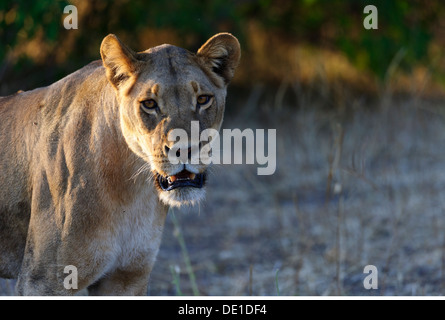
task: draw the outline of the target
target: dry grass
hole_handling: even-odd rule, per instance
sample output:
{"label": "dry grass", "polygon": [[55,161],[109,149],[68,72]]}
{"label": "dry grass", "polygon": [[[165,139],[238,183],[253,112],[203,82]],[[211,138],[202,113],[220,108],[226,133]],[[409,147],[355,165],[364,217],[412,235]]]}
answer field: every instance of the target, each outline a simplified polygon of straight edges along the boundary
{"label": "dry grass", "polygon": [[[220,166],[215,169],[211,178],[207,201],[198,208],[186,209],[176,213],[200,292],[207,295],[276,295],[278,290],[283,295],[442,295],[445,289],[443,281],[445,246],[443,209],[445,202],[442,192],[445,187],[445,176],[442,163],[445,155],[442,146],[445,142],[445,119],[438,104],[431,104],[412,98],[396,102],[387,100],[379,105],[377,110],[369,111],[357,101],[354,114],[338,114],[320,111],[320,107],[306,101],[298,111],[286,107],[275,113],[276,120],[261,120],[265,114],[260,104],[257,116],[247,115],[240,119],[227,119],[225,127],[239,128],[256,127],[277,128],[277,172],[272,176],[256,176],[256,166]],[[163,241],[150,286],[150,295],[171,295],[177,292],[170,268],[179,269],[180,289],[183,294],[192,294],[192,289],[173,221],[168,217]],[[363,288],[363,267],[369,264],[377,266],[379,273],[379,289],[370,291]],[[11,283],[2,281],[2,294],[12,294]]]}
{"label": "dry grass", "polygon": [[[214,169],[209,184],[207,200],[198,207],[176,211],[176,221],[168,217],[158,260],[152,275],[149,293],[153,295],[168,295],[201,293],[207,295],[290,295],[445,295],[445,226],[444,207],[445,174],[442,168],[445,157],[445,114],[443,103],[423,101],[424,96],[444,97],[444,88],[434,80],[431,70],[443,70],[443,60],[432,61],[430,66],[415,66],[409,75],[398,70],[397,56],[389,67],[386,82],[381,86],[373,76],[356,69],[341,52],[319,48],[291,39],[284,39],[251,23],[248,28],[242,61],[233,84],[251,88],[247,98],[231,91],[228,103],[229,115],[224,124],[224,128],[277,128],[277,172],[272,176],[256,176],[256,166],[219,166]],[[41,31],[35,38],[18,46],[0,66],[0,93],[4,95],[55,81],[57,68],[67,63],[68,54],[75,44],[76,33],[72,33],[56,47],[41,42]],[[146,30],[139,33],[140,50],[163,43],[195,43],[194,38],[180,40],[173,30]],[[377,266],[379,273],[379,290],[363,289],[363,267],[369,264]],[[43,65],[17,73],[12,66],[22,53]],[[14,281],[0,280],[0,294],[12,295]],[[90,9],[87,1],[75,1],[80,17]],[[252,80],[278,84],[276,91],[265,93],[266,85],[257,85]],[[358,98],[356,92],[382,96],[375,102]],[[432,44],[432,56],[443,57],[443,48],[439,44]],[[391,98],[391,92],[408,93],[407,97],[397,100]],[[52,53],[58,65],[51,69],[46,63]],[[89,48],[95,57],[99,58],[98,46]],[[122,39],[133,37],[123,34]]]}
{"label": "dry grass", "polygon": [[[226,118],[224,128],[277,128],[277,172],[272,176],[256,176],[256,165],[222,165],[215,167],[209,182],[207,200],[198,207],[175,211],[176,220],[167,217],[163,241],[151,279],[149,295],[191,295],[198,290],[203,295],[310,295],[441,295],[445,293],[444,273],[445,269],[445,199],[442,195],[445,188],[445,174],[443,168],[445,157],[445,116],[442,102],[429,102],[413,97],[396,100],[389,96],[371,104],[358,99],[349,101],[343,111],[325,111],[323,103],[303,95],[297,97],[299,108],[283,99],[278,109],[276,95],[269,97],[258,87],[245,99],[231,95],[242,105],[255,105]],[[379,272],[379,290],[365,290],[363,268],[369,264],[375,265]],[[1,280],[0,287],[1,294],[12,294],[11,283]],[[182,242],[178,241],[178,226],[180,226]],[[184,260],[184,245],[188,258]],[[192,271],[195,278],[190,282]]]}
{"label": "dry grass", "polygon": [[[263,121],[257,117],[225,121],[226,127],[262,127],[277,128],[278,167],[274,176],[256,176],[256,166],[224,166],[217,169],[212,177],[207,200],[199,209],[191,209],[175,214],[182,227],[200,292],[209,295],[277,295],[277,284],[281,295],[443,295],[445,289],[443,279],[445,250],[444,217],[445,198],[441,195],[445,185],[445,176],[442,163],[445,155],[442,146],[445,142],[445,119],[440,103],[430,103],[412,98],[399,101],[387,100],[377,102],[372,112],[355,100],[356,112],[349,114],[322,113],[319,106],[309,103],[296,111],[285,108],[275,115],[279,119]],[[168,217],[163,242],[149,291],[153,295],[170,295],[175,293],[169,274],[164,271],[170,266],[180,266],[181,289],[184,294],[191,294],[178,243],[172,235],[172,222]],[[369,264],[375,265],[379,272],[379,290],[365,290],[363,268]]]}

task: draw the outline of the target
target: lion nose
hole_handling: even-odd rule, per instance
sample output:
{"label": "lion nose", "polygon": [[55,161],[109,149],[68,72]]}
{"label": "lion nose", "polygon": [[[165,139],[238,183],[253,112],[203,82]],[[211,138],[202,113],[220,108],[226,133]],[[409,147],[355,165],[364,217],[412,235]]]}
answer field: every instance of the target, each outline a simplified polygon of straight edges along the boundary
{"label": "lion nose", "polygon": [[[173,145],[173,149],[175,149],[171,151],[171,148],[165,144],[164,151],[165,156],[169,157],[170,156],[175,156],[180,159],[182,154],[182,158],[185,158],[185,155],[189,161],[190,160],[192,156],[192,146],[174,147]],[[174,152],[174,154],[170,154],[170,152]]]}

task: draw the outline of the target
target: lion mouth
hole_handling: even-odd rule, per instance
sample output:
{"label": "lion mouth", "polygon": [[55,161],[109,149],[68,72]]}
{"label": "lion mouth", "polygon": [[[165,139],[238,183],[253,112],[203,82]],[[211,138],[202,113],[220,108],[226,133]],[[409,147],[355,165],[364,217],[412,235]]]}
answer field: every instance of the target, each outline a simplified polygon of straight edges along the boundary
{"label": "lion mouth", "polygon": [[164,191],[170,191],[177,188],[187,187],[200,188],[204,186],[206,178],[206,173],[196,174],[192,173],[186,170],[183,170],[175,175],[167,176],[163,176],[157,173],[156,180],[160,188]]}

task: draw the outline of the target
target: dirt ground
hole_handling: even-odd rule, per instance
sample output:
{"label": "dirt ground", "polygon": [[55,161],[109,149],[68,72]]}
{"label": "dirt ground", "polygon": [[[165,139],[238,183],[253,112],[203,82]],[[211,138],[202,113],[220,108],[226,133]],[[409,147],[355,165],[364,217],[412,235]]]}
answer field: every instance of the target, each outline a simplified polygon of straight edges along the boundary
{"label": "dirt ground", "polygon": [[[273,100],[241,101],[255,106],[237,112],[234,106],[228,106],[232,115],[225,120],[223,128],[272,128],[277,130],[277,169],[273,176],[259,176],[255,173],[258,165],[216,165],[208,181],[207,199],[197,207],[176,209],[167,217],[163,239],[149,287],[149,295],[161,296],[180,295],[242,296],[249,295],[259,296],[378,295],[441,295],[445,293],[445,198],[442,193],[445,188],[445,108],[442,102],[429,102],[413,97],[401,99],[381,99],[371,103],[354,99],[347,112],[324,111],[322,103],[304,99],[299,100],[298,107],[273,104]],[[378,289],[365,289],[363,283],[367,275],[363,271],[366,265],[374,265],[378,272]],[[12,295],[13,281],[0,280],[0,294]]]}

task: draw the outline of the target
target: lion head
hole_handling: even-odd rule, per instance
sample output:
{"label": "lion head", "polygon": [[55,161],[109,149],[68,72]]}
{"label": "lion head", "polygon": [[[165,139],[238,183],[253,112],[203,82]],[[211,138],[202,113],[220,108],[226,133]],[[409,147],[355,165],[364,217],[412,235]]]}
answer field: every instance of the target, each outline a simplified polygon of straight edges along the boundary
{"label": "lion head", "polygon": [[[162,45],[137,53],[126,46],[114,35],[105,36],[101,46],[101,56],[108,80],[114,87],[119,109],[121,130],[126,142],[131,150],[146,162],[160,199],[167,205],[178,206],[185,204],[193,204],[202,199],[205,194],[205,188],[208,165],[201,162],[193,163],[189,161],[192,151],[202,149],[202,144],[191,136],[191,121],[199,122],[199,130],[212,129],[220,130],[223,119],[227,87],[233,76],[240,59],[240,45],[235,37],[227,33],[220,33],[209,39],[196,53],[171,45]],[[170,132],[179,128],[188,133],[189,140],[179,146],[169,138]],[[169,154],[173,151],[188,155],[176,164],[169,160]]]}

